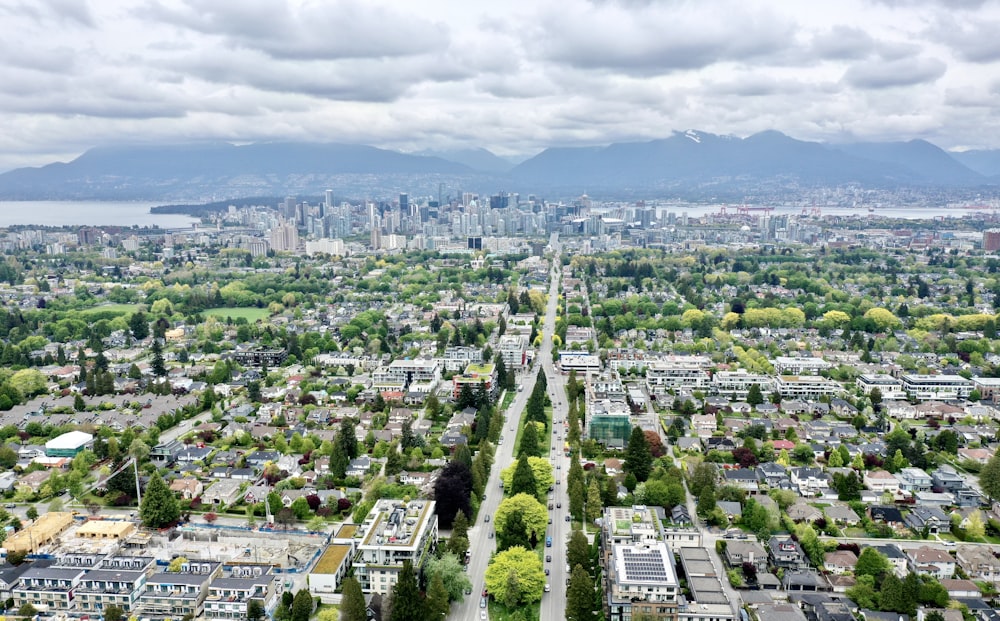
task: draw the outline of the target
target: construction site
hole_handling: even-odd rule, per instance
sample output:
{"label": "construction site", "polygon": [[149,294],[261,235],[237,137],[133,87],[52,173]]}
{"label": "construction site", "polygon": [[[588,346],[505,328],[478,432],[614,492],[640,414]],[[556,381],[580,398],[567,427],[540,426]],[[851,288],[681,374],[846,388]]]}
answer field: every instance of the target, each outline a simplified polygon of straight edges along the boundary
{"label": "construction site", "polygon": [[32,524],[8,537],[3,544],[8,553],[17,552],[44,558],[57,558],[70,554],[108,554],[149,556],[166,561],[181,557],[215,561],[227,566],[246,565],[266,565],[282,572],[296,573],[305,571],[326,543],[326,536],[295,531],[253,530],[237,527],[190,524],[160,531],[139,528],[136,523],[128,519],[81,515],[64,512],[49,512],[41,516]]}

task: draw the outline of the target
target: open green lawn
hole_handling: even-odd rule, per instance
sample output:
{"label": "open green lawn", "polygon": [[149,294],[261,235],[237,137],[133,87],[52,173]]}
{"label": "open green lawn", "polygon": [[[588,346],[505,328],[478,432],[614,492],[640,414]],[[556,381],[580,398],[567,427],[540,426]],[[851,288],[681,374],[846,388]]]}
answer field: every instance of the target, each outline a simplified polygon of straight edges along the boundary
{"label": "open green lawn", "polygon": [[104,313],[123,314],[127,314],[135,312],[139,305],[136,304],[106,304],[87,309],[81,310],[80,314],[84,315]]}
{"label": "open green lawn", "polygon": [[269,316],[269,312],[266,308],[244,307],[221,307],[203,310],[201,314],[204,316],[214,316],[223,319],[230,318],[234,319],[245,318],[248,322],[253,323],[260,319],[265,319]]}

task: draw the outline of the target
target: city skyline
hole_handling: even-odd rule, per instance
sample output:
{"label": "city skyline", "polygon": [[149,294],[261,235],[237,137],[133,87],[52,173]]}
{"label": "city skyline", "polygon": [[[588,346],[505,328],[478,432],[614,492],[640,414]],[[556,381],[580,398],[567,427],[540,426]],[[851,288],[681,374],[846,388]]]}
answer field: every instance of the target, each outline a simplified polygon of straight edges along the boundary
{"label": "city skyline", "polygon": [[0,76],[8,87],[0,100],[0,171],[71,159],[92,146],[149,142],[311,140],[367,144],[409,151],[486,147],[501,155],[527,157],[548,146],[575,146],[660,138],[687,128],[741,136],[775,128],[799,139],[829,141],[926,139],[946,149],[1000,148],[1000,124],[993,113],[993,101],[1000,90],[1000,46],[990,34],[1000,22],[1000,3],[989,1],[856,0],[823,6],[791,2],[661,2],[633,0],[483,3],[429,2],[331,3],[285,2],[200,3],[194,0],[90,2],[48,0],[0,7],[0,19],[19,39],[0,46]]}

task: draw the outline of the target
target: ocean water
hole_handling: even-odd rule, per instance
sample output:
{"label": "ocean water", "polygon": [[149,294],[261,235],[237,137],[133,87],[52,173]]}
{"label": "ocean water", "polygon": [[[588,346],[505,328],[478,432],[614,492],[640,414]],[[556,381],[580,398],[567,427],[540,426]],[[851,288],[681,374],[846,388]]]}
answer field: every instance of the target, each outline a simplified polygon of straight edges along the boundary
{"label": "ocean water", "polygon": [[157,226],[163,229],[192,229],[199,219],[179,214],[150,214],[150,208],[163,203],[143,202],[58,201],[0,201],[0,227],[16,225],[65,226]]}

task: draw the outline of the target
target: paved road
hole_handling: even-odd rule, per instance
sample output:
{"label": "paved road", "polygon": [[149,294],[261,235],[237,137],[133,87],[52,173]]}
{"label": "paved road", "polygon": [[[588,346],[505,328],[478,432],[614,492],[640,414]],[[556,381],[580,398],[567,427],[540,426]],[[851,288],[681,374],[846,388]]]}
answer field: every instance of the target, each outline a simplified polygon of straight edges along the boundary
{"label": "paved road", "polygon": [[[486,487],[486,498],[482,503],[476,520],[469,530],[471,558],[467,569],[472,585],[472,594],[467,596],[463,602],[453,605],[448,618],[455,621],[470,621],[479,619],[481,596],[485,586],[484,575],[491,556],[495,549],[495,539],[489,537],[494,528],[492,519],[504,494],[500,487],[500,471],[512,463],[517,428],[520,424],[519,417],[523,412],[536,380],[535,371],[529,371],[518,376],[517,383],[524,388],[515,393],[515,397],[506,413],[507,417],[499,444],[496,448],[494,463]],[[485,522],[488,515],[492,521]]]}
{"label": "paved road", "polygon": [[[556,253],[550,278],[550,288],[542,332],[543,343],[533,369],[518,377],[518,383],[523,386],[508,409],[501,442],[497,448],[495,460],[486,488],[486,499],[482,502],[477,519],[470,529],[471,555],[468,571],[473,587],[471,596],[461,603],[453,606],[448,618],[457,621],[472,621],[480,618],[480,605],[484,584],[484,575],[491,555],[495,550],[495,539],[489,537],[494,527],[492,521],[486,522],[486,516],[494,515],[503,496],[500,486],[499,471],[514,462],[514,442],[521,415],[535,384],[537,369],[542,368],[546,375],[549,396],[553,405],[553,420],[565,421],[568,411],[565,389],[566,379],[554,369],[551,352],[551,338],[554,331],[558,293],[558,278],[561,268],[558,257],[558,245],[554,237],[552,243]],[[554,510],[549,511],[552,521],[547,534],[553,537],[553,546],[544,550],[552,560],[542,563],[550,571],[549,582],[552,591],[543,595],[541,606],[541,620],[557,620],[565,618],[566,542],[570,532],[570,524],[564,520],[569,508],[564,481],[569,462],[562,452],[565,433],[561,422],[553,425],[550,454],[558,483],[550,495]]]}
{"label": "paved road", "polygon": [[550,243],[555,251],[550,279],[550,286],[543,330],[543,344],[541,348],[539,364],[545,373],[547,381],[547,391],[552,404],[552,421],[550,458],[552,462],[557,483],[549,497],[554,507],[549,512],[552,522],[547,533],[553,540],[553,547],[545,549],[546,557],[551,556],[551,560],[543,563],[550,572],[548,579],[552,591],[543,595],[540,618],[544,620],[560,620],[565,618],[566,590],[566,544],[571,533],[571,524],[564,519],[570,514],[565,478],[570,464],[563,452],[565,437],[564,422],[568,414],[568,404],[565,390],[567,378],[555,369],[551,353],[559,291],[559,275],[562,269],[558,243],[554,236]]}

